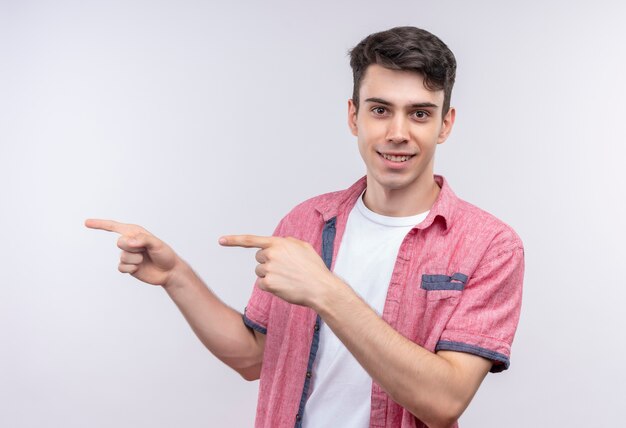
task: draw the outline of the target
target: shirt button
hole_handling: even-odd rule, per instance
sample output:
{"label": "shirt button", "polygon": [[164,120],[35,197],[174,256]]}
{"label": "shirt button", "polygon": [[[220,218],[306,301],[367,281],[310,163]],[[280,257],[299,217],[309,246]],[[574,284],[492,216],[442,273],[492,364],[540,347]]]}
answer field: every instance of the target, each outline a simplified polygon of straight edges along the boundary
{"label": "shirt button", "polygon": [[306,377],[310,379],[312,375],[312,374],[309,370],[306,374]]}
{"label": "shirt button", "polygon": [[301,419],[301,418],[300,414],[297,414],[296,417],[296,421],[298,421],[298,423]]}
{"label": "shirt button", "polygon": [[316,323],[314,326],[314,331],[319,331],[320,328],[319,323]]}

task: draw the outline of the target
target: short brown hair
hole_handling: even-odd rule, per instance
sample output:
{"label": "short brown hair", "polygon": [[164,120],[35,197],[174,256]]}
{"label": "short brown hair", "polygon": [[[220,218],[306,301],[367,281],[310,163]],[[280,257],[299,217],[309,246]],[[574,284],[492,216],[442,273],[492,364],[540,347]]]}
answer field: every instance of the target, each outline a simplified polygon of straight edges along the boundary
{"label": "short brown hair", "polygon": [[424,86],[431,91],[444,90],[444,101],[442,111],[443,116],[449,111],[452,88],[454,84],[456,72],[456,61],[453,53],[438,37],[425,30],[414,27],[404,27],[396,27],[389,30],[371,34],[364,39],[349,52],[354,81],[353,92],[353,100],[358,112],[359,104],[359,91],[363,77],[368,66],[372,64],[377,64],[392,70],[413,71],[424,75]]}

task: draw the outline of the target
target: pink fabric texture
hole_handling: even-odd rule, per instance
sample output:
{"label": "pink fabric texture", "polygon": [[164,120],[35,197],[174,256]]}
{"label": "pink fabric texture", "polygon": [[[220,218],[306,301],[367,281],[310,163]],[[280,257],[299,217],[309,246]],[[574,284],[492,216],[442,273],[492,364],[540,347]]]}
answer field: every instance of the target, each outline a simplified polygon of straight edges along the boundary
{"label": "pink fabric texture", "polygon": [[[490,214],[458,198],[442,176],[434,176],[442,190],[425,220],[410,231],[401,245],[388,289],[382,318],[402,335],[431,352],[450,350],[476,354],[493,361],[492,372],[508,369],[511,346],[520,315],[524,264],[523,244],[513,229]],[[267,334],[262,368],[255,426],[259,428],[292,427],[304,416],[299,408],[306,377],[317,315],[312,309],[287,303],[255,286],[245,311],[244,322],[249,326]],[[336,232],[333,251],[333,267],[349,213],[367,184],[364,176],[346,190],[321,195],[301,203],[282,219],[274,232],[275,236],[289,236],[309,242],[321,253],[323,228],[326,221],[336,217]],[[415,416],[391,400],[385,392],[373,381],[371,400],[370,427],[426,427]]]}

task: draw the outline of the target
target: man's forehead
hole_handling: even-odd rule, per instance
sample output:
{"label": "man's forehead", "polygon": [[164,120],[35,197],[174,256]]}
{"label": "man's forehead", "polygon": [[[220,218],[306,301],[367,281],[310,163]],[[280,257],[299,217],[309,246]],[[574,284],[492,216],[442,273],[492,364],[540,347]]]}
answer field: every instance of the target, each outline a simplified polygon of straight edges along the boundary
{"label": "man's forehead", "polygon": [[389,69],[377,64],[373,64],[368,66],[364,74],[359,90],[359,96],[362,101],[368,98],[380,98],[384,99],[393,98],[398,101],[401,99],[403,104],[412,104],[428,102],[441,106],[444,98],[444,93],[443,89],[434,91],[427,88],[424,83],[424,74],[414,71]]}

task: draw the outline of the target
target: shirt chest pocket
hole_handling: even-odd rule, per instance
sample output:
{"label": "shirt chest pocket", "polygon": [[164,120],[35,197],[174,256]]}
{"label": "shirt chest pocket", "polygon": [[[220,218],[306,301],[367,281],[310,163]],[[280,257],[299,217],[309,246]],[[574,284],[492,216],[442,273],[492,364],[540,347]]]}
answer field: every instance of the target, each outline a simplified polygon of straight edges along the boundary
{"label": "shirt chest pocket", "polygon": [[468,277],[460,273],[455,273],[451,275],[439,274],[421,274],[420,289],[418,294],[419,316],[413,326],[412,339],[418,344],[431,352],[435,352],[435,347],[460,301]]}
{"label": "shirt chest pocket", "polygon": [[460,296],[460,295],[464,288],[468,278],[467,276],[461,273],[454,273],[453,275],[433,274],[423,274],[421,281],[421,289],[426,290],[427,298],[430,301],[435,300],[446,299]]}

